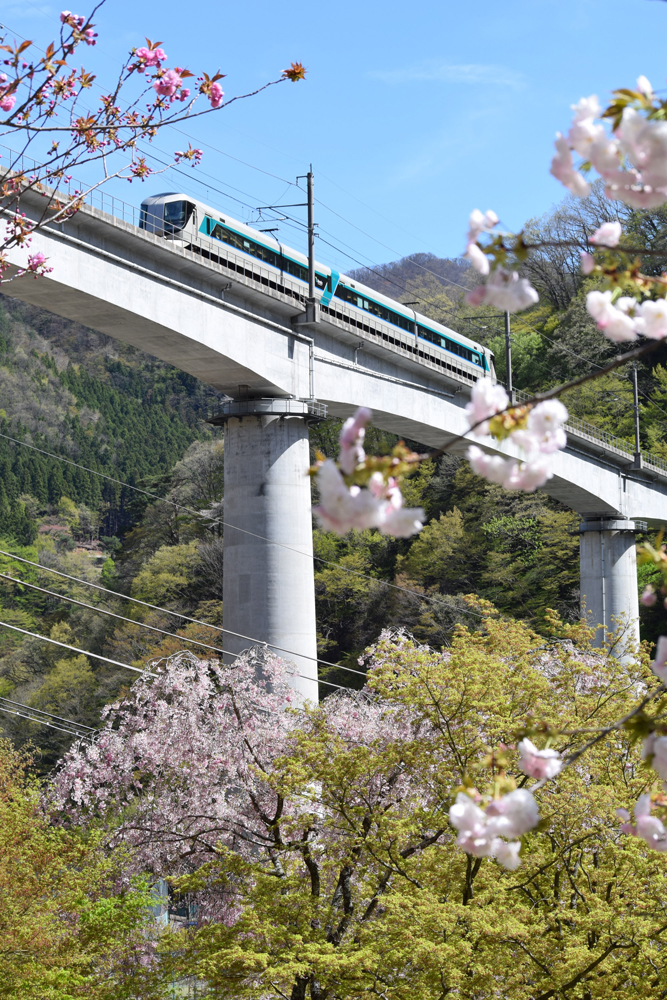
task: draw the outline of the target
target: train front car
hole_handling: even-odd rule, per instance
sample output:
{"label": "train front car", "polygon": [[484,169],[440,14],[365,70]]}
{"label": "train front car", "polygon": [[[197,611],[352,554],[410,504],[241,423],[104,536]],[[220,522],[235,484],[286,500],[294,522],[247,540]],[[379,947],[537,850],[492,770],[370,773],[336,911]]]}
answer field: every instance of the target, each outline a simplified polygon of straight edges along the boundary
{"label": "train front car", "polygon": [[186,239],[196,232],[197,203],[182,193],[165,193],[146,198],[142,201],[139,228],[152,233],[168,238]]}

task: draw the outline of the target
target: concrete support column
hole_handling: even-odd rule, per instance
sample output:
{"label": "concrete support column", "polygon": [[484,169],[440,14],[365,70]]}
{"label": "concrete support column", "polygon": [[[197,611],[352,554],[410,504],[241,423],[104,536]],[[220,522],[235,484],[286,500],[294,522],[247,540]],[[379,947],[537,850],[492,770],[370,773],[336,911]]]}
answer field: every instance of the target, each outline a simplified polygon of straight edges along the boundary
{"label": "concrete support column", "polygon": [[[623,616],[628,624],[627,637],[639,642],[639,615],[634,522],[623,518],[596,518],[583,521],[580,526],[580,588],[582,607],[588,614],[588,619],[593,625],[602,624],[606,630],[613,631],[619,626],[612,619]],[[601,628],[597,633],[595,645],[602,645],[604,636]]]}
{"label": "concrete support column", "polygon": [[[224,405],[224,412],[212,421],[225,424],[223,610],[224,648],[234,655],[259,642],[268,644],[278,655],[294,662],[301,677],[295,678],[294,686],[303,698],[318,701],[316,632],[310,480],[306,472],[310,463],[308,422],[326,411],[319,403],[291,399],[234,400]],[[252,639],[240,638],[232,633],[239,633]]]}

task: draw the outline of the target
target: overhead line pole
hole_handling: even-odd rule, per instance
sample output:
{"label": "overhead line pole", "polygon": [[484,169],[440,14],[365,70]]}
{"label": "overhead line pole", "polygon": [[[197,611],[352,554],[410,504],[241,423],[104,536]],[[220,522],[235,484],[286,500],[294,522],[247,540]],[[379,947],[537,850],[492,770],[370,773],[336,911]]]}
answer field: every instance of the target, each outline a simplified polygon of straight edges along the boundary
{"label": "overhead line pole", "polygon": [[633,399],[634,417],[634,435],[635,441],[634,468],[641,468],[642,464],[640,433],[639,408],[638,379],[637,365],[634,361],[632,368]]}
{"label": "overhead line pole", "polygon": [[514,402],[512,375],[511,340],[510,314],[507,310],[504,314],[505,326],[505,346],[506,368],[506,376],[507,392],[511,402]]}
{"label": "overhead line pole", "polygon": [[314,202],[314,176],[311,163],[310,169],[307,175],[307,195],[308,217],[308,270],[309,292],[309,299],[313,304],[315,300],[315,243]]}

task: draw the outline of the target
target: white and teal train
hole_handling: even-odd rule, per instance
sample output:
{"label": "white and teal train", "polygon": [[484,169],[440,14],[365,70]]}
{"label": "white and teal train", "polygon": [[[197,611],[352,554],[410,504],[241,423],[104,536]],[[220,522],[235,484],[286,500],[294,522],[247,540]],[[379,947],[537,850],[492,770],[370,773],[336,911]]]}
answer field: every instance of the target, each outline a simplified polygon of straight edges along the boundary
{"label": "white and teal train", "polygon": [[[308,261],[304,255],[280,243],[269,234],[260,232],[181,193],[166,193],[145,199],[141,206],[140,227],[155,234],[192,244],[192,249],[220,262],[223,244],[251,260],[258,260],[276,272],[276,287],[280,286],[281,275],[287,274],[308,286]],[[338,299],[367,316],[374,316],[390,325],[417,336],[446,354],[460,358],[495,378],[493,352],[402,304],[322,264],[316,263],[315,283],[322,307],[333,308],[332,299]]]}

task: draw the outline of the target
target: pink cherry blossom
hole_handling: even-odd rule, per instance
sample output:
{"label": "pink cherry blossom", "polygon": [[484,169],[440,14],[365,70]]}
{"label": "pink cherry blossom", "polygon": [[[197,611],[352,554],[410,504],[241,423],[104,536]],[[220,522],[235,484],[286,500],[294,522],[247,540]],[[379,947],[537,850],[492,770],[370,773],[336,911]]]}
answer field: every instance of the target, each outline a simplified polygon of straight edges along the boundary
{"label": "pink cherry blossom", "polygon": [[609,290],[602,292],[598,290],[587,292],[586,305],[587,310],[607,338],[616,342],[632,341],[637,339],[637,330],[638,322],[616,306],[612,304],[612,292]]}
{"label": "pink cherry blossom", "polygon": [[160,48],[152,49],[152,50],[145,47],[136,48],[135,54],[138,59],[147,66],[151,67],[159,65],[167,60],[167,54]]}
{"label": "pink cherry blossom", "polygon": [[488,232],[498,224],[499,219],[496,213],[490,210],[483,214],[478,208],[471,212],[469,219],[469,227],[466,241],[467,245],[476,243],[482,233]]}
{"label": "pink cherry blossom", "polygon": [[642,752],[642,759],[646,760],[650,757],[652,757],[651,765],[658,774],[663,780],[667,780],[667,736],[662,736],[654,732],[649,735],[644,741]]}
{"label": "pink cherry blossom", "polygon": [[493,830],[495,835],[512,838],[521,836],[535,827],[539,821],[539,811],[537,803],[532,793],[526,789],[519,788],[498,799],[493,799],[489,804],[486,811],[488,825]]}
{"label": "pink cherry blossom", "polygon": [[640,600],[643,606],[651,607],[655,605],[657,601],[657,596],[655,590],[649,585],[647,585],[642,593]]}
{"label": "pink cherry blossom", "polygon": [[158,95],[164,97],[172,97],[181,86],[183,81],[177,69],[172,69],[166,71],[163,75],[156,78],[153,83],[153,87]]}
{"label": "pink cherry blossom", "polygon": [[493,854],[498,862],[506,869],[512,871],[516,870],[521,864],[521,860],[519,854],[522,842],[518,841],[506,842],[500,839],[496,839],[492,842]]}
{"label": "pink cherry blossom", "polygon": [[409,537],[422,530],[425,513],[422,508],[404,508],[402,493],[394,480],[390,480],[390,484],[385,493],[387,499],[381,510],[381,520],[377,526],[382,534],[398,537]]}
{"label": "pink cherry blossom", "polygon": [[640,312],[644,325],[642,331],[643,335],[651,339],[658,340],[667,337],[667,301],[663,298],[655,300],[645,300],[640,307]]}
{"label": "pink cherry blossom", "polygon": [[477,287],[466,295],[466,300],[469,304],[478,306],[484,304],[495,307],[502,311],[517,312],[529,308],[540,300],[537,292],[526,278],[520,277],[517,271],[509,270],[503,267],[496,267],[491,273],[485,285]]}
{"label": "pink cherry blossom", "polygon": [[[534,436],[538,450],[545,454],[551,454],[566,447],[566,437],[563,428],[568,419],[568,410],[559,400],[554,399],[539,403],[531,410],[528,418],[527,429],[528,433]],[[524,449],[528,454],[529,450],[525,445]]]}
{"label": "pink cherry blossom", "polygon": [[470,243],[467,247],[464,255],[471,263],[476,270],[483,275],[488,275],[490,270],[490,264],[488,258],[476,243]]}
{"label": "pink cherry blossom", "polygon": [[602,110],[597,95],[592,95],[586,98],[581,98],[576,105],[571,105],[571,110],[574,112],[573,121],[576,122],[584,121],[588,119],[595,119],[601,116]]}
{"label": "pink cherry blossom", "polygon": [[550,779],[560,772],[562,765],[559,752],[551,749],[538,750],[529,738],[524,738],[517,746],[520,754],[519,767],[524,774],[539,780]]}
{"label": "pink cherry blossom", "polygon": [[320,466],[316,479],[320,494],[321,503],[312,509],[324,531],[332,531],[342,536],[352,529],[362,530],[376,526],[380,518],[380,500],[369,490],[354,486],[348,488],[340,471],[334,461],[329,459]]}
{"label": "pink cherry blossom", "polygon": [[587,197],[590,192],[590,186],[586,181],[582,174],[574,169],[571,153],[567,141],[561,134],[557,133],[555,144],[557,152],[551,163],[550,173],[566,187],[577,197],[582,198]]}
{"label": "pink cherry blossom", "polygon": [[603,223],[589,238],[589,242],[599,246],[616,247],[620,240],[622,233],[622,227],[620,222],[616,221]]}
{"label": "pink cherry blossom", "polygon": [[643,794],[638,799],[634,809],[635,819],[635,826],[629,822],[630,816],[626,809],[617,809],[615,814],[624,821],[621,826],[622,832],[643,839],[649,847],[662,852],[667,851],[667,832],[661,820],[651,815],[652,802],[650,794]]}
{"label": "pink cherry blossom", "polygon": [[360,407],[352,417],[348,418],[343,425],[339,438],[340,449],[339,458],[339,465],[345,475],[351,475],[357,466],[365,461],[365,453],[363,447],[366,426],[372,417],[371,410],[365,407]]}
{"label": "pink cherry blossom", "polygon": [[656,676],[662,681],[667,681],[667,636],[664,635],[659,637],[657,642],[653,662],[652,660],[651,667]]}
{"label": "pink cherry blossom", "polygon": [[587,252],[581,251],[580,254],[580,262],[581,270],[584,275],[590,275],[596,266],[595,258]]}
{"label": "pink cherry blossom", "polygon": [[70,11],[63,11],[60,15],[61,24],[67,23],[79,29],[81,29],[85,23],[85,17],[72,14]]}
{"label": "pink cherry blossom", "polygon": [[468,853],[478,857],[487,857],[491,855],[494,836],[489,835],[487,827],[487,818],[484,810],[477,806],[467,794],[459,792],[455,802],[449,809],[449,821],[459,833],[456,844]]}
{"label": "pink cherry blossom", "polygon": [[524,492],[533,492],[544,485],[554,475],[549,458],[543,454],[524,462],[518,463],[511,469],[503,485],[507,490],[516,490]]}
{"label": "pink cherry blossom", "polygon": [[36,270],[40,267],[45,263],[46,259],[45,255],[41,251],[34,254],[30,255],[29,260],[29,266],[28,264],[30,270]]}
{"label": "pink cherry blossom", "polygon": [[473,432],[476,436],[481,437],[489,433],[488,419],[505,410],[509,405],[509,398],[504,388],[495,382],[488,375],[477,380],[471,391],[471,399],[465,408],[470,427],[480,424]]}
{"label": "pink cherry blossom", "polygon": [[224,93],[219,83],[214,81],[210,86],[208,93],[209,100],[213,109],[220,107],[223,101]]}
{"label": "pink cherry blossom", "polygon": [[637,90],[650,100],[652,100],[654,95],[652,86],[651,84],[645,75],[640,75],[637,79],[636,84]]}
{"label": "pink cherry blossom", "polygon": [[490,802],[485,811],[465,793],[459,792],[455,802],[449,809],[449,821],[459,833],[455,843],[469,854],[478,857],[496,857],[500,864],[514,871],[519,865],[519,842],[506,843],[504,838],[519,837],[535,827],[539,821],[539,810],[532,793],[524,789],[518,789],[500,798]]}
{"label": "pink cherry blossom", "polygon": [[465,294],[465,301],[470,305],[477,307],[481,306],[485,300],[486,288],[484,285],[476,286],[477,287]]}
{"label": "pink cherry blossom", "polygon": [[12,110],[16,102],[16,98],[14,94],[2,94],[0,97],[0,109],[7,112]]}

